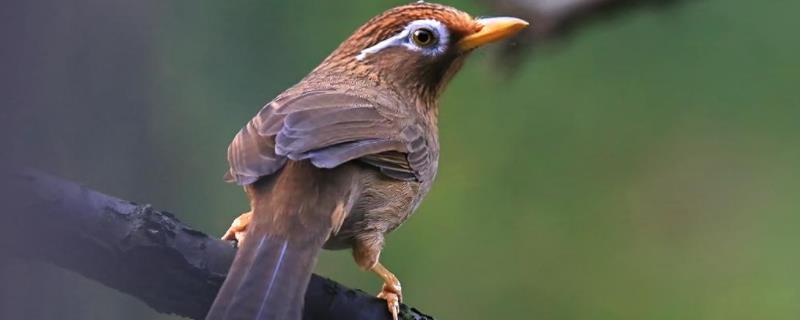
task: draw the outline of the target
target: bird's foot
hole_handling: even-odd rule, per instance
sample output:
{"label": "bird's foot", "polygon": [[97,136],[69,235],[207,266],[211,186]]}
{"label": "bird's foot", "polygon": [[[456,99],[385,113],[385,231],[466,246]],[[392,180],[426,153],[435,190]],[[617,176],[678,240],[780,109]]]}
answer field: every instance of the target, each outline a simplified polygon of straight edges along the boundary
{"label": "bird's foot", "polygon": [[388,309],[392,316],[392,320],[397,320],[400,309],[400,304],[402,301],[402,293],[401,284],[394,274],[389,271],[378,262],[371,270],[376,273],[385,280],[381,291],[377,296],[378,298],[386,300]]}
{"label": "bird's foot", "polygon": [[400,304],[402,300],[401,286],[396,286],[385,283],[381,292],[377,296],[378,298],[383,299],[387,301],[387,306],[389,311],[392,315],[392,320],[397,320],[400,309]]}
{"label": "bird's foot", "polygon": [[229,228],[226,232],[222,237],[221,240],[237,241],[238,243],[242,243],[246,235],[247,227],[250,223],[252,216],[252,211],[242,214],[234,220]]}

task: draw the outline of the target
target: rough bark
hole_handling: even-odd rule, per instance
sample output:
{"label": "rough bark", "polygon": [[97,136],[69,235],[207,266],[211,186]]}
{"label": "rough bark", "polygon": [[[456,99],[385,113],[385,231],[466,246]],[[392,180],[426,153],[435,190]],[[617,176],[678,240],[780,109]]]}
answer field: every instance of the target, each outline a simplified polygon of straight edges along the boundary
{"label": "rough bark", "polygon": [[[77,184],[30,170],[0,174],[0,191],[11,200],[0,204],[0,255],[8,255],[50,263],[75,272],[108,286],[136,297],[159,312],[200,319],[204,317],[224,279],[236,251],[232,244],[211,237],[182,223],[172,214],[96,192]],[[390,319],[384,301],[319,276],[313,275],[306,296],[305,319]],[[404,319],[433,319],[412,308],[403,305],[402,315]]]}

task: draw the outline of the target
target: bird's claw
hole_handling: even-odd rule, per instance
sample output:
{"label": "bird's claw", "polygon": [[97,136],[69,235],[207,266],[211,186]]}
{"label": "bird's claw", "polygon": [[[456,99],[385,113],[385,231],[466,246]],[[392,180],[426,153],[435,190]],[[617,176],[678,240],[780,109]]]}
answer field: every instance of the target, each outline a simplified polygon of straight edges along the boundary
{"label": "bird's claw", "polygon": [[244,241],[246,235],[247,227],[250,223],[252,216],[252,211],[242,214],[234,220],[229,228],[222,237],[221,240],[234,241],[241,243]]}
{"label": "bird's claw", "polygon": [[383,299],[387,301],[387,306],[389,311],[392,315],[392,320],[398,320],[398,316],[400,311],[400,304],[402,301],[402,292],[401,287],[399,282],[392,283],[384,283],[382,290],[377,296],[378,298]]}

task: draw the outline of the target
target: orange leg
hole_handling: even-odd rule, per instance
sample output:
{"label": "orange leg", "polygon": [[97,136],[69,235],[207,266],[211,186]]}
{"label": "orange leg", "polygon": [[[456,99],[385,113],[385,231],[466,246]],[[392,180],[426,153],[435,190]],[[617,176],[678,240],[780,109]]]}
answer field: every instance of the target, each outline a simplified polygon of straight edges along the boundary
{"label": "orange leg", "polygon": [[370,270],[374,272],[384,280],[382,291],[377,296],[378,298],[385,299],[389,310],[392,315],[393,320],[397,320],[400,309],[400,304],[402,301],[402,295],[401,284],[394,274],[387,269],[379,262]]}
{"label": "orange leg", "polygon": [[250,211],[240,215],[239,217],[234,220],[229,228],[226,232],[222,237],[222,240],[236,240],[239,244],[243,242],[246,235],[246,231],[247,227],[250,223],[252,216],[252,211]]}

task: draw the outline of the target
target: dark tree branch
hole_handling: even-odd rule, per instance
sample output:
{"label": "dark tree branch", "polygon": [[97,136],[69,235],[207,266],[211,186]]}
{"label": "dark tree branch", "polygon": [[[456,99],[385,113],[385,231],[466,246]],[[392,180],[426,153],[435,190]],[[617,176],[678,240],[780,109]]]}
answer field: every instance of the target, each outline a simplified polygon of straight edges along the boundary
{"label": "dark tree branch", "polygon": [[[52,263],[135,297],[160,312],[200,319],[204,317],[222,283],[235,254],[235,248],[229,243],[213,238],[182,223],[169,213],[102,194],[73,183],[28,170],[21,173],[0,174],[0,193],[12,200],[0,202],[0,254]],[[313,275],[306,296],[305,319],[390,319],[385,302],[363,292],[345,287],[333,281]],[[415,310],[403,305],[402,315],[404,319],[433,319]]]}
{"label": "dark tree branch", "polygon": [[531,22],[532,26],[521,33],[516,37],[516,41],[509,41],[503,52],[503,56],[512,64],[518,61],[525,53],[529,53],[539,45],[565,38],[574,31],[580,29],[593,22],[611,17],[631,9],[653,6],[661,8],[669,5],[688,1],[676,0],[484,0],[497,13],[520,17]]}

